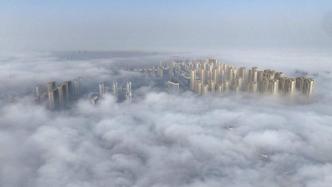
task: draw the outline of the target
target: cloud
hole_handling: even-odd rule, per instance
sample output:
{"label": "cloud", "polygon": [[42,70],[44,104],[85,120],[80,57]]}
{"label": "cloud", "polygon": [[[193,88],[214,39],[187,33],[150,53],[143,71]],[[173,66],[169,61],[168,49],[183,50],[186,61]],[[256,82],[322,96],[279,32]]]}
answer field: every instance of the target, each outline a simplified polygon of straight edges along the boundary
{"label": "cloud", "polygon": [[[110,94],[98,105],[91,105],[84,97],[71,109],[66,111],[52,112],[32,102],[30,96],[21,97],[14,103],[3,102],[0,108],[0,186],[87,186],[134,186],[138,187],[155,186],[161,187],[172,186],[194,187],[203,186],[237,186],[241,187],[258,186],[305,186],[320,187],[329,186],[332,181],[332,149],[330,145],[332,141],[331,85],[332,75],[325,70],[332,64],[325,64],[318,59],[320,66],[314,68],[318,82],[316,95],[309,104],[289,103],[285,100],[266,97],[248,97],[244,95],[232,95],[224,97],[200,97],[188,92],[177,95],[173,95],[145,88],[142,96],[133,103],[117,103]],[[68,63],[66,72],[70,75],[72,71],[85,76],[93,76],[109,69],[95,71],[96,62],[83,61],[77,66]],[[65,63],[53,64],[58,62],[49,60],[49,63],[40,63],[42,69],[55,68],[56,74]],[[247,59],[247,53],[237,52],[243,57],[231,58],[231,53],[226,57],[230,60],[240,61],[245,65],[250,62],[240,60]],[[13,80],[17,85],[24,84],[33,85],[33,77],[26,82],[20,78]],[[307,66],[301,66],[301,62],[297,62],[288,69],[289,73],[300,67],[307,71]],[[11,61],[13,71],[18,71],[23,64],[19,61]],[[283,56],[284,63],[295,62],[293,57]],[[304,59],[313,59],[318,56],[306,53]],[[24,66],[23,70],[28,74],[32,68]],[[90,66],[92,71],[81,71]],[[280,69],[286,68],[285,64],[280,64]],[[75,67],[80,70],[69,70]],[[48,77],[45,72],[42,77]],[[270,66],[267,62],[264,66]]]}

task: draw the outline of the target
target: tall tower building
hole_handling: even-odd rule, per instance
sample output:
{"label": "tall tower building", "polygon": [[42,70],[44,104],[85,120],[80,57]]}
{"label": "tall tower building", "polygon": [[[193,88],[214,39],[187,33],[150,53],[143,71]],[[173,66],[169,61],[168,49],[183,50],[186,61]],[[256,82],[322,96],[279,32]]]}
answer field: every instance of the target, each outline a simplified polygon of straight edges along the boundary
{"label": "tall tower building", "polygon": [[194,90],[195,88],[196,72],[194,69],[193,69],[192,71],[191,69],[191,80],[190,84],[191,90]]}
{"label": "tall tower building", "polygon": [[104,97],[106,93],[106,89],[105,84],[104,82],[100,83],[99,84],[99,97],[103,98]]}
{"label": "tall tower building", "polygon": [[205,78],[206,74],[205,73],[205,69],[201,69],[200,72],[200,77],[202,84],[206,83],[206,76]]}
{"label": "tall tower building", "polygon": [[294,95],[295,91],[295,79],[291,78],[287,78],[286,80],[284,89],[286,94],[291,96]]}
{"label": "tall tower building", "polygon": [[237,78],[240,78],[245,81],[246,71],[245,67],[240,67],[238,70],[237,74]]}
{"label": "tall tower building", "polygon": [[253,82],[257,82],[257,67],[253,67],[252,69],[251,80]]}
{"label": "tall tower building", "polygon": [[56,82],[55,81],[51,81],[49,82],[48,83],[48,91],[51,91],[56,88]]}
{"label": "tall tower building", "polygon": [[235,79],[234,83],[233,87],[234,85],[234,89],[237,93],[238,92],[244,89],[243,79],[240,77],[239,77]]}
{"label": "tall tower building", "polygon": [[41,87],[37,86],[33,89],[34,94],[36,98],[36,101],[39,102],[40,102],[41,97],[41,93],[40,88]]}
{"label": "tall tower building", "polygon": [[270,83],[268,79],[264,78],[263,79],[259,85],[259,91],[263,94],[268,93],[269,89],[269,83]]}
{"label": "tall tower building", "polygon": [[117,81],[113,81],[112,88],[112,92],[113,96],[117,98],[118,96],[118,85]]}
{"label": "tall tower building", "polygon": [[195,92],[200,95],[202,95],[202,85],[203,85],[201,80],[196,80],[195,83],[196,83],[195,86]]}
{"label": "tall tower building", "polygon": [[269,93],[271,93],[273,95],[278,95],[279,90],[278,88],[279,84],[279,80],[273,79],[274,80],[269,80]]}
{"label": "tall tower building", "polygon": [[162,80],[163,78],[163,67],[162,66],[158,66],[158,75]]}
{"label": "tall tower building", "polygon": [[80,82],[80,78],[79,78],[75,80],[74,81],[74,86],[73,84],[74,90],[74,94],[76,99],[78,99],[80,96],[80,86],[81,88]]}
{"label": "tall tower building", "polygon": [[66,81],[68,85],[68,89],[69,93],[68,96],[69,94],[69,99],[71,100],[75,99],[76,95],[75,97],[75,86],[73,82],[74,81]]}
{"label": "tall tower building", "polygon": [[132,90],[132,84],[129,80],[126,84],[126,99],[130,101],[132,101],[132,95],[133,97]]}
{"label": "tall tower building", "polygon": [[304,86],[305,78],[303,77],[297,77],[296,80],[296,88],[298,91],[302,91]]}
{"label": "tall tower building", "polygon": [[65,81],[64,83],[63,81],[63,85],[65,88],[65,96],[64,100],[65,98],[65,103],[68,104],[70,102],[71,98],[71,89],[70,91],[71,86],[69,85],[71,85],[71,81]]}
{"label": "tall tower building", "polygon": [[67,92],[66,85],[64,84],[60,84],[62,85],[58,86],[57,91],[58,89],[59,99],[59,105],[62,109],[63,108],[67,105]]}
{"label": "tall tower building", "polygon": [[49,105],[48,105],[50,109],[57,109],[59,106],[59,93],[57,88],[56,88],[52,90],[49,90],[48,93],[48,97]]}
{"label": "tall tower building", "polygon": [[58,103],[58,93],[56,87],[56,82],[52,81],[48,82],[48,100],[49,108],[51,109],[55,109],[57,107]]}
{"label": "tall tower building", "polygon": [[259,85],[263,80],[264,76],[264,71],[257,71],[257,81]]}
{"label": "tall tower building", "polygon": [[280,77],[279,80],[279,92],[283,94],[285,94],[285,90],[286,82],[287,78],[285,77]]}
{"label": "tall tower building", "polygon": [[312,95],[314,86],[314,80],[310,78],[305,78],[304,80],[303,89],[303,93],[308,96]]}

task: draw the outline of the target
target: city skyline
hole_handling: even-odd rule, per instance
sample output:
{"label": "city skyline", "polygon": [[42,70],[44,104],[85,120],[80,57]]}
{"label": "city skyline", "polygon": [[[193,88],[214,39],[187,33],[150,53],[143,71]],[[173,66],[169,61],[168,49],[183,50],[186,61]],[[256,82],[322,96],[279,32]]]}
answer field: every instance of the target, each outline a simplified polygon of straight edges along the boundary
{"label": "city skyline", "polygon": [[[92,104],[97,104],[103,100],[105,96],[111,94],[118,102],[127,101],[132,102],[134,97],[135,90],[132,89],[132,81],[135,85],[135,89],[139,89],[148,82],[156,82],[155,86],[171,94],[178,94],[182,92],[189,91],[201,96],[221,96],[234,95],[242,93],[248,93],[263,96],[280,96],[297,97],[302,95],[308,98],[313,97],[315,80],[305,75],[294,77],[289,77],[282,72],[278,72],[274,70],[268,69],[261,70],[256,67],[249,68],[243,67],[237,67],[233,65],[224,63],[217,59],[210,58],[202,60],[191,60],[187,59],[161,63],[160,65],[147,67],[145,66],[137,66],[131,67],[127,65],[124,70],[128,71],[139,72],[144,77],[143,80],[126,80],[119,84],[118,80],[109,80],[98,83],[98,88],[97,93],[90,90],[82,94],[80,78],[73,80],[68,80],[58,84],[54,81],[49,81],[46,88],[43,86],[37,86],[32,90],[38,104],[47,101],[47,108],[53,110],[70,108],[73,103],[78,100],[84,95],[88,95],[88,98]],[[110,86],[107,81],[112,82]],[[120,66],[118,70],[122,70]]]}

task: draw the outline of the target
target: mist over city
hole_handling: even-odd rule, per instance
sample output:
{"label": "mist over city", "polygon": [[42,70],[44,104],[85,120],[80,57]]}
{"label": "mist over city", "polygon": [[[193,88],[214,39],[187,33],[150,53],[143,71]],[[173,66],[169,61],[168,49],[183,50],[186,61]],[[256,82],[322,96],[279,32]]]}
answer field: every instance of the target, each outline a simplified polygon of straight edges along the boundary
{"label": "mist over city", "polygon": [[174,1],[164,2],[145,0],[115,2],[100,0],[94,1],[65,1],[16,0],[0,2],[0,143],[0,187],[42,187],[46,186],[87,187],[212,187],[226,186],[247,187],[329,187],[332,182],[332,25],[331,18],[332,4],[328,1],[263,1],[259,0],[230,2],[222,1]]}

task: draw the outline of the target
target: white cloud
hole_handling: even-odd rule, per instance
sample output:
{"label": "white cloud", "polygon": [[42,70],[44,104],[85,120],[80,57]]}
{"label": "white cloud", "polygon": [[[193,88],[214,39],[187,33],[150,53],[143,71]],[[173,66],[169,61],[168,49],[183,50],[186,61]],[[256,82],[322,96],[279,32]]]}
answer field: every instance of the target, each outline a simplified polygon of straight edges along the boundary
{"label": "white cloud", "polygon": [[[319,80],[317,96],[312,103],[305,104],[291,103],[266,97],[244,97],[240,96],[214,97],[199,97],[189,93],[174,95],[152,91],[148,89],[144,90],[146,95],[134,103],[116,103],[112,96],[108,96],[100,105],[94,106],[85,100],[79,101],[72,110],[64,112],[52,112],[31,102],[28,96],[19,100],[15,103],[8,103],[0,106],[0,182],[2,186],[140,186],[182,186],[187,187],[210,186],[237,186],[241,187],[252,186],[303,186],[322,187],[329,186],[332,181],[332,147],[332,128],[331,85],[332,75],[326,72],[330,64],[323,64],[315,70],[319,73],[315,78]],[[88,65],[78,65],[79,70],[91,67],[92,71],[81,71],[85,75],[95,75],[107,70],[95,70],[93,62],[81,62]],[[28,74],[33,70],[19,62],[12,60],[10,70],[15,71],[21,68]],[[59,72],[64,65],[55,66],[53,61],[40,68],[57,67],[55,73]],[[74,65],[68,64],[66,72],[70,75]],[[23,78],[18,78],[12,81],[20,85]],[[33,77],[26,84],[33,85]],[[290,73],[296,64],[289,69]],[[41,73],[45,79],[47,74]]]}

